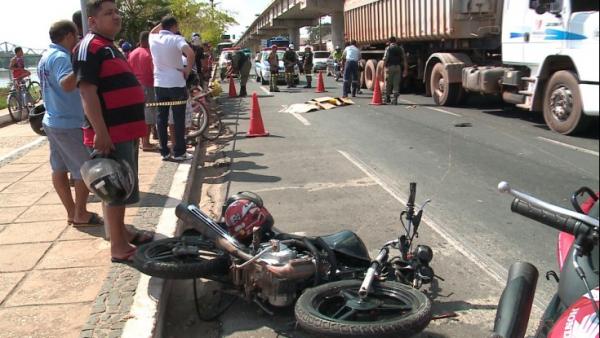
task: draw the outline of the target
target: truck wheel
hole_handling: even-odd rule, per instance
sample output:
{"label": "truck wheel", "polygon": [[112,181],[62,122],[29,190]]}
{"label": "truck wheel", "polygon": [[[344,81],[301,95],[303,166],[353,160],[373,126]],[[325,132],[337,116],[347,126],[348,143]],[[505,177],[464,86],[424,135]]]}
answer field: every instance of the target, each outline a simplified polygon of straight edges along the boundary
{"label": "truck wheel", "polygon": [[366,62],[365,69],[365,84],[367,89],[369,90],[373,90],[374,86],[374,81],[376,72],[377,62],[376,60],[371,59]]}
{"label": "truck wheel", "polygon": [[360,73],[360,87],[361,89],[366,88],[365,79],[365,71],[366,61],[363,59],[362,58],[359,62],[359,66],[362,70]]}
{"label": "truck wheel", "polygon": [[454,83],[452,84],[448,82],[448,75],[442,63],[437,63],[432,70],[430,81],[432,96],[436,104],[443,106],[450,106],[456,104],[460,97],[461,87],[461,83]]}
{"label": "truck wheel", "polygon": [[577,77],[572,71],[558,71],[552,75],[545,91],[543,109],[545,122],[551,130],[566,135],[574,134],[583,131],[589,127],[589,122],[590,118],[583,113],[583,105]]}
{"label": "truck wheel", "polygon": [[377,63],[377,77],[379,80],[380,89],[384,92],[386,88],[386,78],[385,65],[383,61],[384,60],[382,60]]}

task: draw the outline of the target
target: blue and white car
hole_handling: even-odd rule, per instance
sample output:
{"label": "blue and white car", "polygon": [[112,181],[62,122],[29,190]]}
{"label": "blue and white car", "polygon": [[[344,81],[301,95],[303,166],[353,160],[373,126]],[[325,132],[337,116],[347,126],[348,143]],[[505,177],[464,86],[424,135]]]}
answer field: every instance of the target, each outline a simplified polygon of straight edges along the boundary
{"label": "blue and white car", "polygon": [[[256,80],[262,84],[262,85],[266,85],[270,83],[271,76],[270,67],[268,60],[268,57],[271,52],[271,49],[265,49],[258,54],[255,60],[255,68]],[[286,50],[281,49],[277,52],[279,60],[279,67],[278,82],[285,82],[285,72],[283,60],[283,56]],[[297,64],[294,68],[294,81],[297,85],[299,82],[299,68]]]}

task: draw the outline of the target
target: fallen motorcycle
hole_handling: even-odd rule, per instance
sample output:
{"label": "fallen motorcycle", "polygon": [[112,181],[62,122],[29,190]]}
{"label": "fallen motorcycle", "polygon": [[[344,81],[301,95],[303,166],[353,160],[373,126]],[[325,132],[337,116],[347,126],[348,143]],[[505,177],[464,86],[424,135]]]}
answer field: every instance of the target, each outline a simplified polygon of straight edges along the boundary
{"label": "fallen motorcycle", "polygon": [[[571,197],[571,202],[575,211],[562,208],[540,200],[527,194],[511,189],[507,182],[501,182],[497,188],[502,192],[515,196],[511,206],[512,211],[561,231],[558,238],[557,258],[560,271],[560,278],[553,270],[546,274],[546,279],[554,278],[558,283],[557,292],[545,310],[535,335],[536,338],[555,337],[598,338],[600,313],[599,308],[599,243],[598,194],[585,187],[578,190]],[[512,265],[509,271],[508,282],[501,296],[495,320],[493,338],[519,338],[525,336],[532,307],[538,275],[538,269],[530,263],[518,262]]]}
{"label": "fallen motorcycle", "polygon": [[184,279],[207,278],[223,283],[223,292],[255,303],[267,313],[273,313],[274,308],[292,306],[295,302],[295,314],[298,325],[309,332],[332,337],[353,337],[378,336],[389,337],[410,336],[423,330],[431,320],[431,301],[418,288],[432,281],[435,275],[429,264],[433,257],[432,249],[423,245],[413,245],[422,217],[424,205],[415,211],[416,183],[411,183],[408,204],[400,217],[406,233],[385,244],[375,259],[371,260],[363,241],[353,232],[345,230],[331,235],[312,237],[283,233],[273,226],[274,222],[259,196],[250,192],[241,192],[229,198],[223,209],[225,224],[218,223],[193,205],[180,204],[176,209],[177,217],[201,234],[160,240],[139,247],[134,259],[134,265],[142,272],[152,276],[170,279]]}

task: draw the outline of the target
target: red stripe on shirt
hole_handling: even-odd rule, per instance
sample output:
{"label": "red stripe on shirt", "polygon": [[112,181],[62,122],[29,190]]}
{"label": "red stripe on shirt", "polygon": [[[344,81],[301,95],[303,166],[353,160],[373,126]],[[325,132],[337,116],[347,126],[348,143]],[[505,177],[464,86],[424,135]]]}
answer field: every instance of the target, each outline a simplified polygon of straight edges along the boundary
{"label": "red stripe on shirt", "polygon": [[118,58],[106,60],[102,63],[99,75],[100,78],[103,78],[127,72],[131,72],[129,65],[125,60]]}
{"label": "red stripe on shirt", "polygon": [[[130,141],[146,136],[147,128],[144,120],[124,124],[109,128],[109,134],[114,145],[115,144]],[[84,140],[84,144],[89,147],[93,147],[94,143],[95,131],[91,128],[83,129]]]}
{"label": "red stripe on shirt", "polygon": [[104,100],[106,109],[109,110],[123,107],[146,102],[145,101],[145,97],[143,89],[140,85],[135,87],[132,87],[115,90],[107,92],[101,94]]}

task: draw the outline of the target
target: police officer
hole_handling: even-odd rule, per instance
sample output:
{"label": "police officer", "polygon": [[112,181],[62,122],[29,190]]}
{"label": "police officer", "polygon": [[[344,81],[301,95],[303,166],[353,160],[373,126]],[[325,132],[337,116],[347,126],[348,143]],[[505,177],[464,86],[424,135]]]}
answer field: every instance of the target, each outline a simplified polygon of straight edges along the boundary
{"label": "police officer", "polygon": [[[402,77],[407,77],[408,73],[408,65],[404,49],[398,45],[396,37],[393,36],[389,38],[389,45],[386,49],[384,56],[384,64],[386,68],[387,75],[386,90],[386,103],[391,103],[397,106]],[[390,99],[393,92],[393,100]]]}
{"label": "police officer", "polygon": [[270,82],[270,92],[279,92],[278,86],[277,85],[279,70],[279,59],[277,53],[278,49],[277,45],[273,45],[272,48],[270,55],[269,53],[268,61],[270,68],[270,75],[271,73]]}
{"label": "police officer", "polygon": [[240,89],[239,97],[247,97],[247,91],[246,87],[250,73],[251,69],[251,65],[248,54],[247,56],[242,50],[238,50],[230,56],[232,61],[231,65],[234,73],[239,73],[241,86]]}
{"label": "police officer", "polygon": [[343,97],[346,98],[352,89],[352,97],[355,97],[359,88],[360,84],[359,73],[359,61],[361,58],[361,54],[360,50],[357,46],[356,40],[352,40],[349,46],[345,48],[343,53],[342,60],[344,63],[344,76]]}
{"label": "police officer", "polygon": [[307,85],[303,88],[312,88],[312,81],[313,59],[313,55],[312,51],[310,47],[306,47],[305,50],[303,62],[303,66],[304,72],[306,76]]}
{"label": "police officer", "polygon": [[295,67],[298,62],[298,57],[294,49],[294,45],[290,44],[283,57],[287,87],[290,88],[296,87],[294,80],[294,73]]}

